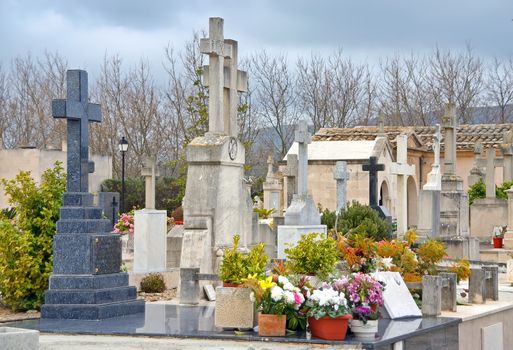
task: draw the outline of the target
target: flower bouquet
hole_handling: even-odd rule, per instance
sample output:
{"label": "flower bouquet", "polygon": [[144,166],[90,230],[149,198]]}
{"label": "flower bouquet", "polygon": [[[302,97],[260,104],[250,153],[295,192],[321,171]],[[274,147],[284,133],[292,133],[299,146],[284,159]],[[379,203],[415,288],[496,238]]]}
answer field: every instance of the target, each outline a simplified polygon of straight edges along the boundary
{"label": "flower bouquet", "polygon": [[294,317],[299,311],[305,300],[300,288],[295,286],[284,276],[275,276],[271,275],[264,279],[257,279],[256,276],[249,276],[245,283],[246,286],[252,289],[251,298],[254,298],[259,313],[258,317],[259,323],[259,336],[285,336],[286,322],[288,317]]}
{"label": "flower bouquet", "polygon": [[353,318],[350,325],[351,330],[356,336],[368,338],[374,338],[378,326],[379,312],[378,307],[384,305],[383,295],[384,285],[369,274],[360,273],[356,273],[347,278],[340,279],[333,283],[335,289],[345,292],[348,297],[352,313]]}
{"label": "flower bouquet", "polygon": [[352,317],[348,305],[348,301],[344,292],[336,289],[331,285],[327,283],[323,283],[319,289],[315,289],[307,299],[305,303],[305,307],[309,325],[313,336],[327,340],[344,340],[347,330],[348,322]]}
{"label": "flower bouquet", "polygon": [[119,219],[117,223],[115,224],[114,229],[114,233],[123,234],[128,234],[133,235],[134,231],[134,215],[133,211],[129,211],[131,212],[121,214]]}

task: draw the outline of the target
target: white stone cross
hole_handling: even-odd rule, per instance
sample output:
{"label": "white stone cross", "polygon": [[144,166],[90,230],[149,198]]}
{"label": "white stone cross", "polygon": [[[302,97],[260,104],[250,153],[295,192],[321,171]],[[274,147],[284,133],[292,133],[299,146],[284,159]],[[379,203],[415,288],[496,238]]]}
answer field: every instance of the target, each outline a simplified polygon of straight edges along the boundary
{"label": "white stone cross", "polygon": [[456,173],[456,135],[457,119],[454,104],[450,103],[447,106],[445,114],[443,118],[442,118],[444,130],[444,174],[453,175]]}
{"label": "white stone cross", "polygon": [[203,81],[204,85],[209,88],[209,132],[227,135],[237,138],[238,132],[237,117],[238,101],[238,93],[247,91],[247,73],[238,69],[238,45],[237,41],[223,38],[223,18],[210,18],[210,38],[206,39],[201,39],[200,44],[202,53],[209,54],[209,66],[204,66]]}
{"label": "white stone cross", "polygon": [[298,177],[297,181],[298,195],[303,196],[308,194],[307,180],[308,174],[308,146],[311,142],[311,137],[308,131],[308,126],[306,120],[301,120],[298,124],[297,128],[295,132],[295,140],[298,144]]}
{"label": "white stone cross", "polygon": [[209,78],[209,132],[217,134],[225,134],[224,111],[224,59],[232,56],[232,46],[225,44],[223,33],[223,29],[224,19],[217,17],[209,18],[209,38],[202,38],[200,41],[200,49],[201,53],[209,55],[209,68],[208,72]]}
{"label": "white stone cross", "polygon": [[495,198],[495,168],[504,167],[504,158],[496,158],[496,151],[494,147],[489,147],[486,152],[486,158],[476,157],[475,162],[475,167],[479,170],[486,168],[485,176],[486,194],[486,198]]}
{"label": "white stone cross", "polygon": [[141,169],[141,174],[145,179],[145,209],[155,209],[155,190],[156,176],[159,176],[158,170],[156,168],[155,160],[149,157],[144,159],[143,163],[143,167]]}
{"label": "white stone cross", "polygon": [[440,124],[436,124],[436,130],[433,138],[433,142],[432,146],[434,154],[434,161],[431,170],[428,174],[427,183],[423,186],[423,190],[428,191],[441,191],[441,183],[440,160],[440,153],[441,133],[441,129]]}
{"label": "white stone cross", "polygon": [[407,180],[408,176],[413,176],[415,173],[415,166],[407,164],[407,135],[401,134],[396,137],[397,153],[396,162],[391,164],[390,170],[392,175],[393,174],[397,175],[397,230],[399,234],[404,234],[407,230],[408,209],[407,204]]}
{"label": "white stone cross", "polygon": [[346,207],[347,195],[347,182],[349,179],[349,174],[347,170],[347,161],[337,161],[335,167],[334,174],[334,178],[336,181],[336,190],[337,194],[336,201],[336,209],[337,213]]}

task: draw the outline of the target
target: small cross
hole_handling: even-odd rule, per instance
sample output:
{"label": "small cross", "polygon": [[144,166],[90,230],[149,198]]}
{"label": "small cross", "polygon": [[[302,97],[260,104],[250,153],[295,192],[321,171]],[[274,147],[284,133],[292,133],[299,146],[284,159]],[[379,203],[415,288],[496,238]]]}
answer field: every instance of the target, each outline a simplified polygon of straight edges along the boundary
{"label": "small cross", "polygon": [[377,159],[375,156],[371,156],[368,163],[362,165],[362,169],[369,172],[369,205],[372,207],[378,207],[378,190],[377,185],[378,171],[385,171],[385,164],[377,164]]}
{"label": "small cross", "polygon": [[67,142],[68,146],[67,165],[67,192],[88,192],[88,173],[94,172],[94,163],[88,160],[89,147],[88,146],[88,126],[89,122],[101,122],[101,110],[99,104],[89,103],[88,96],[88,79],[87,72],[82,70],[67,70],[67,99],[54,99],[52,102],[52,114],[54,118],[63,118],[67,119]]}
{"label": "small cross", "polygon": [[310,144],[311,142],[311,137],[308,131],[308,126],[306,121],[305,120],[301,120],[300,122],[299,120],[298,126],[295,132],[295,141],[301,144],[301,143],[306,144]]}

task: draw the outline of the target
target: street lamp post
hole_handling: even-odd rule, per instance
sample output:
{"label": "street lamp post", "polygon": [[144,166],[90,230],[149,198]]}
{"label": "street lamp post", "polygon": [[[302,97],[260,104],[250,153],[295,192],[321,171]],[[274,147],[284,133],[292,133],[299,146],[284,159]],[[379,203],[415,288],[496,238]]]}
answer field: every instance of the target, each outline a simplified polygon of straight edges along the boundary
{"label": "street lamp post", "polygon": [[121,187],[120,206],[120,212],[123,213],[125,212],[125,153],[127,152],[128,148],[128,143],[124,136],[120,139],[119,144],[119,150],[121,153],[122,160],[121,175]]}

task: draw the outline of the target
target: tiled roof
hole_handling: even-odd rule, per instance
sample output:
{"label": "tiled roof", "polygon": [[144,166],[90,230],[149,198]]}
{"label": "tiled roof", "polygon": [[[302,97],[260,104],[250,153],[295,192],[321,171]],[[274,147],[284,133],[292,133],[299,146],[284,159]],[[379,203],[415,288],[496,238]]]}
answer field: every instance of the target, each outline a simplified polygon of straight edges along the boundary
{"label": "tiled roof", "polygon": [[[476,142],[481,142],[485,148],[490,146],[497,147],[502,143],[503,135],[506,131],[513,130],[513,124],[474,124],[470,125],[459,125],[457,128],[457,149],[466,150],[472,150]],[[321,128],[311,139],[315,141],[346,141],[373,140],[378,136],[379,130],[377,126],[359,126],[354,128]],[[432,141],[435,130],[435,126],[409,126],[405,127],[391,126],[385,126],[384,130],[389,140],[394,144],[396,136],[403,133],[408,135],[415,134],[428,149],[431,149]],[[443,149],[444,138],[442,129],[442,135],[441,148]]]}

